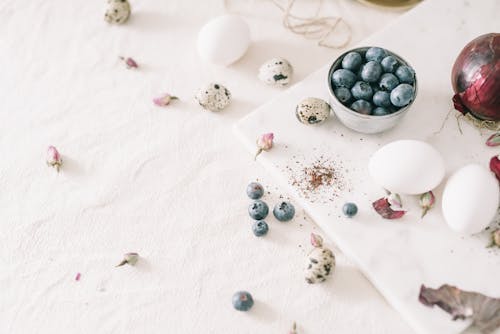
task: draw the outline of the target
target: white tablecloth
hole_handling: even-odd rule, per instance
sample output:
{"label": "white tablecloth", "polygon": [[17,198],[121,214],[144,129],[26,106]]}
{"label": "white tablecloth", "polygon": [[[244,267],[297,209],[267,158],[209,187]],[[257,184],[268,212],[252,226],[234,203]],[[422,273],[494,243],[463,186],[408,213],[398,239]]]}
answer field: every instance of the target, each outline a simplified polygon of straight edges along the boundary
{"label": "white tablecloth", "polygon": [[[310,232],[318,230],[298,206],[295,221],[286,224],[269,217],[270,233],[259,239],[252,235],[245,187],[249,181],[259,179],[270,193],[264,198],[272,207],[284,194],[243,149],[232,134],[231,124],[283,90],[264,86],[255,76],[260,64],[271,57],[284,56],[295,66],[295,83],[340,53],[288,32],[281,25],[281,12],[268,1],[232,1],[231,10],[242,14],[250,25],[253,43],[246,56],[228,69],[205,64],[198,59],[195,44],[198,29],[210,18],[225,13],[223,1],[176,1],[132,0],[133,12],[130,21],[122,26],[110,26],[103,21],[105,1],[34,0],[30,1],[4,0],[0,3],[0,144],[0,286],[0,333],[286,333],[296,320],[300,333],[413,333],[356,268],[336,249],[338,265],[334,277],[322,285],[306,285],[302,272]],[[400,14],[365,7],[351,0],[326,1],[322,15],[341,14],[353,27],[353,44],[389,23]],[[235,100],[227,110],[217,114],[204,111],[192,100],[197,88],[212,80],[229,87]],[[236,290],[249,290],[257,301],[251,312],[243,313],[233,310],[230,297]],[[64,165],[60,174],[45,165],[46,146],[54,145],[63,153]],[[153,106],[151,99],[166,91],[181,97],[166,109]],[[123,253],[135,251],[142,255],[137,267],[115,267]],[[131,56],[141,65],[139,70],[126,70],[117,56]],[[313,14],[317,1],[299,1],[298,14]]]}

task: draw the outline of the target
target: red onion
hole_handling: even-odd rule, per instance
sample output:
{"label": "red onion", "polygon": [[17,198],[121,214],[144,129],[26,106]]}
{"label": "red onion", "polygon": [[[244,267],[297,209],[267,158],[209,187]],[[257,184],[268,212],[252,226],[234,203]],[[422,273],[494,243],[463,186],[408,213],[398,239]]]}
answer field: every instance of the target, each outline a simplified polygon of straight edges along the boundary
{"label": "red onion", "polygon": [[455,94],[453,100],[455,109],[465,114],[469,112],[477,118],[484,120],[500,121],[500,33],[490,33],[478,37],[467,44],[456,59],[452,71],[452,83]]}

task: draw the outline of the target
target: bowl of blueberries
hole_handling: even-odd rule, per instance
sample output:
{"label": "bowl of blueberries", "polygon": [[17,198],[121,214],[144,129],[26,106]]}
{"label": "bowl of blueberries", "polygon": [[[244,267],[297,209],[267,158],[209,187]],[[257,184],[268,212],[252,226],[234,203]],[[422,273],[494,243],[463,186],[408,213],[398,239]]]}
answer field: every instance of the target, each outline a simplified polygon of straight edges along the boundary
{"label": "bowl of blueberries", "polygon": [[417,89],[417,83],[415,72],[406,61],[394,53],[379,47],[361,47],[346,52],[336,59],[329,70],[328,79],[328,85],[330,93],[330,104],[338,119],[346,126],[355,131],[369,134],[382,132],[394,127],[405,114],[416,97]]}

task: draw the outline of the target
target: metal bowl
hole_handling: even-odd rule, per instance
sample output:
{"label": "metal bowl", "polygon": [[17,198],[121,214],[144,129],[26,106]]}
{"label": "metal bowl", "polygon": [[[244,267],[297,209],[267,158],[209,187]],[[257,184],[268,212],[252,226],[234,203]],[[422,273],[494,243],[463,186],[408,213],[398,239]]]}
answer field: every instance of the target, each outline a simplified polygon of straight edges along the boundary
{"label": "metal bowl", "polygon": [[[341,67],[341,62],[343,58],[347,53],[355,51],[363,54],[371,47],[359,47],[346,52],[337,58],[333,63],[328,73],[327,83],[330,94],[330,104],[333,111],[339,120],[347,127],[358,132],[369,134],[379,133],[393,128],[404,116],[416,98],[417,94],[417,78],[415,73],[415,81],[413,85],[414,89],[414,98],[408,105],[391,114],[382,116],[364,115],[353,110],[342,104],[337,98],[334,93],[334,87],[332,87],[331,78],[333,72]],[[395,57],[400,63],[412,67],[402,58],[389,50],[385,50],[391,55]]]}

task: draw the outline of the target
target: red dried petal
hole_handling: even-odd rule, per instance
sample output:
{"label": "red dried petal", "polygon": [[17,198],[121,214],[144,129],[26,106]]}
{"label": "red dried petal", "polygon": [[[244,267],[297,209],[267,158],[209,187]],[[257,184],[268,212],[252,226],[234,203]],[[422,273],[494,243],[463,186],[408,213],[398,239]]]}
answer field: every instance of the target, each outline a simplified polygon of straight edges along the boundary
{"label": "red dried petal", "polygon": [[397,219],[402,217],[407,212],[405,211],[396,211],[392,210],[389,202],[387,198],[385,197],[379,199],[372,203],[372,205],[375,210],[382,218],[387,219]]}
{"label": "red dried petal", "polygon": [[490,166],[490,170],[494,173],[498,181],[500,182],[500,161],[498,157],[499,156],[495,156],[491,158],[489,166]]}

